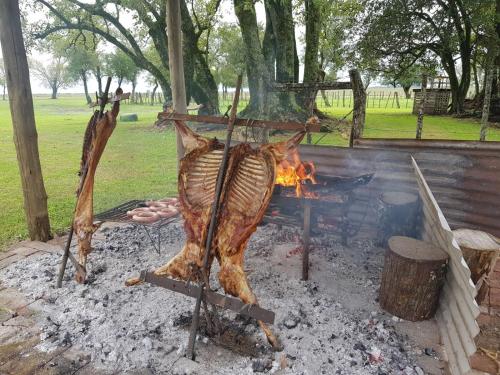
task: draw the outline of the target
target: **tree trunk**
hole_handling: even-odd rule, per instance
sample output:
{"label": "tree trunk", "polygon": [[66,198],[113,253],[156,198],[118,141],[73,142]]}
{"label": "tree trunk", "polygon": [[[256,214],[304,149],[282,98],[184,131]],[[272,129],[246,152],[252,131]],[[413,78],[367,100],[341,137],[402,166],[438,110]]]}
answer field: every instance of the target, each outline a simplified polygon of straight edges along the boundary
{"label": "tree trunk", "polygon": [[421,139],[423,127],[423,122],[425,110],[426,94],[427,79],[427,75],[423,73],[422,77],[421,92],[421,99],[418,110],[417,120],[416,139]]}
{"label": "tree trunk", "polygon": [[123,80],[124,77],[122,76],[120,77],[118,77],[118,87],[121,87]]}
{"label": "tree trunk", "polygon": [[24,199],[24,208],[29,234],[32,240],[47,241],[50,237],[50,227],[47,206],[47,197],[44,185],[40,163],[32,96],[29,78],[28,64],[22,34],[18,0],[2,0],[0,4],[0,40],[6,73],[6,81],[9,92],[10,109],[14,133],[14,141],[16,149]]}
{"label": "tree trunk", "polygon": [[156,91],[158,87],[158,82],[155,82],[155,85],[152,90],[151,97],[151,106],[153,106],[155,101],[155,97]]}
{"label": "tree trunk", "polygon": [[266,89],[266,85],[270,80],[269,74],[261,47],[259,37],[259,32],[254,5],[252,0],[233,0],[236,15],[238,19],[245,48],[246,66],[250,96],[249,104],[241,113],[252,113],[257,115],[267,113],[266,107],[268,94]]}
{"label": "tree trunk", "polygon": [[219,114],[219,104],[217,84],[208,66],[206,58],[203,52],[198,47],[200,35],[196,33],[185,1],[181,0],[180,4],[183,40],[184,64],[184,72],[186,92],[186,101],[188,105],[191,97],[199,104],[203,105],[205,113],[212,114]]}
{"label": "tree trunk", "polygon": [[396,236],[389,239],[389,247],[385,255],[385,260],[379,295],[380,306],[390,313],[400,318],[411,321],[420,321],[432,318],[437,310],[440,292],[445,280],[448,260],[448,255],[441,249],[430,243],[407,237]]}
{"label": "tree trunk", "polygon": [[[446,54],[441,56],[442,63],[444,68],[448,75],[450,82],[450,86],[452,97],[451,113],[459,114],[464,112],[464,102],[468,88],[468,84],[465,93],[463,90],[465,86],[461,83],[459,79],[457,74],[453,57],[451,54]],[[470,84],[470,77],[468,80]]]}
{"label": "tree trunk", "polygon": [[86,71],[82,70],[80,73],[81,78],[83,83],[85,96],[87,104],[90,104],[92,101],[88,91],[87,79],[87,75]]}
{"label": "tree trunk", "polygon": [[276,42],[273,31],[272,27],[271,18],[269,11],[267,7],[265,7],[266,17],[266,22],[262,46],[262,50],[264,55],[265,60],[269,73],[271,81],[276,81],[276,71],[275,67],[276,55]]}
{"label": "tree trunk", "polygon": [[478,74],[477,67],[478,62],[477,61],[477,48],[475,53],[474,53],[472,65],[473,74],[474,82],[474,88],[475,92],[474,95],[474,99],[478,99],[480,94],[480,87]]}
{"label": "tree trunk", "polygon": [[355,69],[349,70],[350,79],[352,86],[354,101],[352,124],[352,133],[351,138],[356,139],[361,138],[364,130],[366,113],[366,92],[359,71]]}
{"label": "tree trunk", "polygon": [[[136,87],[136,82],[134,79],[132,82],[132,89],[131,96],[134,97],[135,97]],[[142,96],[141,98],[141,105],[142,103]]]}
{"label": "tree trunk", "polygon": [[493,79],[494,71],[495,67],[494,62],[496,54],[495,52],[496,48],[493,46],[489,48],[486,65],[485,72],[485,87],[484,94],[482,115],[481,120],[480,141],[485,141],[488,126],[488,122],[490,111],[491,95]]}
{"label": "tree trunk", "polygon": [[101,96],[102,96],[103,91],[102,88],[102,79],[101,70],[99,65],[96,66],[94,73],[98,86],[98,95]]}
{"label": "tree trunk", "polygon": [[[181,7],[178,0],[167,0],[167,31],[169,43],[168,49],[169,59],[169,66],[170,78],[172,85],[173,102],[174,110],[179,113],[187,113],[186,88],[184,78],[185,78],[182,51],[181,18]],[[177,161],[184,157],[184,148],[180,134],[176,127],[176,135]]]}
{"label": "tree trunk", "polygon": [[293,36],[294,56],[294,78],[293,82],[298,83],[300,78],[299,76],[300,74],[300,64],[297,47],[295,32],[295,28],[293,26]]}
{"label": "tree trunk", "polygon": [[405,98],[407,99],[411,99],[411,85],[403,85],[402,87],[405,94]]}
{"label": "tree trunk", "polygon": [[51,99],[57,99],[57,92],[58,90],[57,85],[58,84],[54,83],[52,85],[52,90]]}
{"label": "tree trunk", "polygon": [[[290,83],[295,82],[295,38],[294,25],[292,11],[292,0],[266,0],[265,5],[268,10],[274,35],[276,42],[276,81],[279,83]],[[292,113],[299,111],[294,92],[280,92],[278,95],[281,109]]]}
{"label": "tree trunk", "polygon": [[[305,39],[306,43],[304,59],[304,70],[303,83],[313,83],[319,81],[319,67],[318,56],[319,46],[320,24],[320,0],[305,0],[305,20],[306,26]],[[315,100],[317,95],[317,89],[313,89],[311,90],[305,90],[300,99],[301,105],[312,113],[314,109]]]}

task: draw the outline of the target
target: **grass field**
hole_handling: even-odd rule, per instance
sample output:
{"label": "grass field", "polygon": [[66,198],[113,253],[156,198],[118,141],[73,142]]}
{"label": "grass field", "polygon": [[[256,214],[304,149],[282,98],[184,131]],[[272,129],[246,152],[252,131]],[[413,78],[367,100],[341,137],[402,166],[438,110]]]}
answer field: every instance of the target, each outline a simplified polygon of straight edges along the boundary
{"label": "grass field", "polygon": [[[176,194],[176,182],[175,139],[173,130],[158,132],[152,126],[159,108],[146,105],[136,105],[124,104],[120,113],[138,113],[139,121],[135,123],[119,123],[109,142],[97,172],[95,191],[95,208],[97,212],[134,198],[155,198]],[[91,112],[84,104],[81,96],[66,95],[54,101],[45,96],[35,96],[35,108],[40,154],[46,190],[48,195],[49,211],[53,232],[59,232],[68,228],[75,201],[74,192],[76,187],[83,133]],[[0,250],[10,242],[27,237],[22,206],[22,194],[14,145],[12,139],[12,129],[8,101],[0,101],[0,199],[2,210],[0,214]],[[411,108],[368,108],[365,137],[389,137],[410,138],[414,137],[416,118],[410,114]],[[424,122],[423,138],[432,138],[472,140],[479,138],[479,123],[474,120],[460,120],[449,117],[435,117],[427,116]],[[347,145],[347,140],[339,134],[330,134],[322,139],[320,144]],[[333,107],[327,111],[338,117],[344,116],[350,109]],[[488,140],[500,140],[500,130],[492,130],[488,135]],[[319,138],[315,134],[313,143]]]}

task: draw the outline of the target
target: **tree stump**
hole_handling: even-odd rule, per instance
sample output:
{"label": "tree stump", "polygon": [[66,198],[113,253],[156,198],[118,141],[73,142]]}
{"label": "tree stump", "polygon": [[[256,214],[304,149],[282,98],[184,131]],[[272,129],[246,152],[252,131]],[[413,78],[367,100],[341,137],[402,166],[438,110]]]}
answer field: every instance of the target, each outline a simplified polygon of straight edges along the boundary
{"label": "tree stump", "polygon": [[377,237],[379,246],[387,247],[387,242],[390,237],[397,235],[412,237],[417,237],[419,220],[419,210],[420,208],[418,195],[401,192],[384,192],[379,199],[379,205],[380,219]]}
{"label": "tree stump", "polygon": [[441,288],[444,282],[448,260],[448,254],[433,244],[407,237],[395,236],[389,239],[388,246],[385,256],[385,262],[382,277],[379,298],[380,305],[383,309],[400,318],[411,321],[419,321],[432,318],[436,312]]}
{"label": "tree stump", "polygon": [[488,287],[485,281],[494,269],[495,264],[500,252],[500,243],[497,238],[483,231],[467,229],[458,229],[453,231],[454,236],[463,253],[464,258],[468,265],[471,272],[471,278],[475,285],[478,292],[476,299],[479,305],[483,301],[488,291]]}

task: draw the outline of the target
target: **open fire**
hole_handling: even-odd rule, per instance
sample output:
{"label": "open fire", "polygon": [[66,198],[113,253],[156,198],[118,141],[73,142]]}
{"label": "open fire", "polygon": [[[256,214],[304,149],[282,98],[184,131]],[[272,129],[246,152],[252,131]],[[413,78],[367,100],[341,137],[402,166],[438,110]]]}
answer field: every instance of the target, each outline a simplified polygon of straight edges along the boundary
{"label": "open fire", "polygon": [[319,198],[318,194],[307,190],[307,184],[318,184],[315,175],[316,170],[313,162],[307,162],[301,161],[298,151],[296,150],[289,155],[289,158],[282,161],[278,164],[275,184],[287,187],[295,187],[295,193],[297,197],[303,197],[315,199]]}

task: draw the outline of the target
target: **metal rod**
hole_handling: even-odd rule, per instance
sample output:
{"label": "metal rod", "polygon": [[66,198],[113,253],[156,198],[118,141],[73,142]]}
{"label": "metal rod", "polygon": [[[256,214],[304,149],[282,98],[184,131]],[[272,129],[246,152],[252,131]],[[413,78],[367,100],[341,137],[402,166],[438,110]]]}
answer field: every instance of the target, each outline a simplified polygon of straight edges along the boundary
{"label": "metal rod", "polygon": [[72,221],[71,229],[67,239],[61,264],[58,277],[56,286],[59,288],[62,286],[62,281],[65,271],[67,263],[69,257],[69,253],[70,245],[72,241],[73,233],[73,223]]}
{"label": "metal rod", "polygon": [[218,173],[214,200],[212,207],[211,217],[205,245],[205,249],[202,272],[203,278],[196,301],[194,310],[190,334],[189,338],[187,356],[193,360],[195,359],[195,354],[194,349],[199,323],[199,315],[202,298],[208,278],[207,270],[214,232],[216,227],[220,200],[223,184],[225,177],[227,163],[234,124],[236,117],[242,81],[242,76],[239,74],[237,81],[236,88],[227,129],[226,141],[222,158]]}
{"label": "metal rod", "polygon": [[[73,235],[74,231],[74,221],[72,221],[70,231],[65,246],[63,256],[56,285],[58,289],[62,286],[62,282],[67,264],[67,261],[70,255],[70,248]],[[98,114],[94,113],[94,118],[92,123],[92,127],[96,125],[98,120],[103,116],[104,110],[108,100],[108,96],[111,83],[112,77],[108,77],[103,95],[101,98],[100,108]],[[78,203],[78,198],[84,182],[86,175],[88,165],[85,165],[83,169],[79,184],[77,191],[77,199],[75,205],[75,210]],[[77,273],[82,271],[77,269]]]}
{"label": "metal rod", "polygon": [[309,261],[310,239],[311,203],[308,199],[304,199],[304,213],[303,236],[303,256],[302,261],[303,259],[302,270],[302,280],[307,281],[309,276]]}

